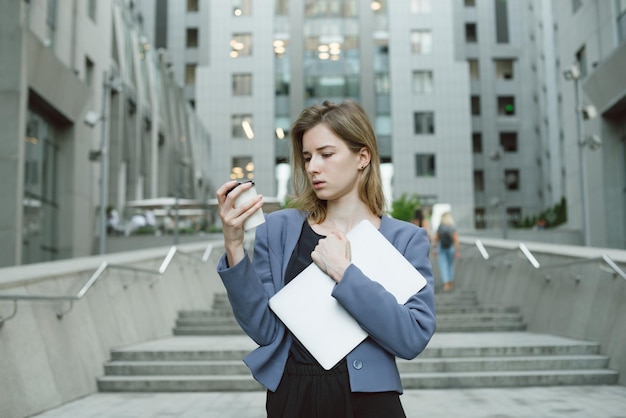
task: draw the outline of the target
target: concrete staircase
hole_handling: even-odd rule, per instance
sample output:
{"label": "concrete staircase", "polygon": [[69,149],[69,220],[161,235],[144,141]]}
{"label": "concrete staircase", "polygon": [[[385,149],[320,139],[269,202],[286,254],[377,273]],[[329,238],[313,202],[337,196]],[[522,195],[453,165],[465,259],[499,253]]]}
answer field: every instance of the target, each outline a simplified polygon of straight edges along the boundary
{"label": "concrete staircase", "polygon": [[[474,293],[458,290],[436,296],[438,315],[438,331],[424,352],[416,360],[397,360],[405,389],[505,387],[565,385],[597,385],[616,384],[618,373],[608,369],[608,358],[600,354],[599,343],[524,332],[525,326],[520,314],[515,308],[478,305]],[[179,314],[173,337],[112,350],[111,361],[105,364],[105,376],[98,379],[99,391],[160,391],[164,392],[197,391],[240,391],[263,390],[240,360],[256,346],[248,337],[244,336],[235,321],[225,295],[216,295],[212,311],[184,311]]]}
{"label": "concrete staircase", "polygon": [[[519,331],[525,330],[526,326],[517,307],[486,305],[480,305],[474,292],[462,290],[452,292],[438,293],[436,297],[437,323],[437,332],[486,332]],[[243,332],[235,320],[226,294],[217,294],[211,311],[181,311],[173,331],[174,335],[243,335]]]}

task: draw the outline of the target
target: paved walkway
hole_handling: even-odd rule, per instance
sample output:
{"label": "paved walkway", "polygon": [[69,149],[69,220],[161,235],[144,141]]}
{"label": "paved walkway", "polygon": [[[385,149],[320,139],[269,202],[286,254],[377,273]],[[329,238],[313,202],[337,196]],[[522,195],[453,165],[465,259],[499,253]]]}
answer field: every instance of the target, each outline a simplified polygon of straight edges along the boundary
{"label": "paved walkway", "polygon": [[[562,386],[558,387],[536,387],[481,389],[406,390],[401,399],[408,418],[428,417],[433,418],[511,418],[515,417],[550,418],[570,417],[583,418],[626,418],[626,386]],[[265,392],[255,392],[165,393],[98,393],[35,416],[39,418],[264,418]],[[464,346],[484,346],[501,345],[503,340],[516,347],[541,343],[556,345],[569,344],[572,340],[556,336],[523,332],[503,333],[436,333],[428,347],[434,348]],[[255,346],[250,339],[244,336],[205,337],[174,337],[132,345],[124,349],[131,351],[160,348],[170,350],[211,349],[251,349]]]}
{"label": "paved walkway", "polygon": [[[408,418],[426,417],[499,418],[517,417],[540,418],[574,417],[579,418],[609,418],[626,417],[626,386],[565,386],[561,387],[534,387],[530,388],[439,390],[407,390],[401,398]],[[40,418],[264,418],[264,392],[214,393],[99,393],[36,416]]]}

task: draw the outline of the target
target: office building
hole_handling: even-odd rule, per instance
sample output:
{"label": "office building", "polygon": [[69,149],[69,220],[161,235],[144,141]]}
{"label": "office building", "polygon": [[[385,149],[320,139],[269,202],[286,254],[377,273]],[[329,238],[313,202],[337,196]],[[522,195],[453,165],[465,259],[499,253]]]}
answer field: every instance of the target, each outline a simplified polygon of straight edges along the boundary
{"label": "office building", "polygon": [[[626,248],[626,76],[626,1],[592,1],[572,0],[564,2],[555,17],[559,69],[558,79],[561,85],[562,133],[566,146],[564,156],[568,170],[567,186],[568,206],[568,222],[586,232],[586,245],[616,248]],[[578,104],[576,98],[576,88],[578,88]]]}
{"label": "office building", "polygon": [[[99,252],[99,233],[102,219],[100,207],[113,206],[123,215],[128,201],[153,197],[169,196],[200,197],[208,184],[209,136],[185,98],[183,90],[172,78],[163,54],[153,48],[139,29],[137,12],[128,1],[76,1],[9,1],[0,3],[0,61],[2,65],[0,80],[0,135],[3,202],[0,219],[0,267],[90,255]],[[109,164],[103,171],[103,155]]]}
{"label": "office building", "polygon": [[458,223],[464,227],[473,227],[474,197],[472,182],[470,95],[467,61],[455,55],[453,3],[449,1],[245,1],[145,1],[137,2],[145,17],[144,25],[177,60],[177,80],[186,85],[187,96],[210,131],[212,139],[212,181],[215,186],[231,178],[254,179],[260,192],[267,196],[275,196],[286,178],[277,174],[289,159],[288,142],[289,126],[305,106],[327,100],[355,99],[362,105],[375,125],[389,191],[395,199],[405,193],[419,195],[424,204],[447,203],[452,206]]}

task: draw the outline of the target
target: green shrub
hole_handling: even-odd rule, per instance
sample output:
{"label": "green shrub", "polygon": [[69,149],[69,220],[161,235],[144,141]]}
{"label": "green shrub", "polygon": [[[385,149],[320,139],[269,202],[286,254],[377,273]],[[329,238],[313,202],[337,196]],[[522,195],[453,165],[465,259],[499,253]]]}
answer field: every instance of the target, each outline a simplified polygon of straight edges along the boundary
{"label": "green shrub", "polygon": [[411,221],[414,216],[415,210],[421,206],[421,202],[419,196],[416,194],[411,194],[403,193],[399,199],[393,201],[390,215],[394,218],[407,221]]}
{"label": "green shrub", "polygon": [[545,221],[545,227],[548,228],[555,227],[564,223],[567,221],[567,204],[564,196],[559,203],[542,211],[536,215],[526,216],[523,221],[518,224],[517,227],[524,228],[531,228],[535,226],[537,222],[542,220]]}

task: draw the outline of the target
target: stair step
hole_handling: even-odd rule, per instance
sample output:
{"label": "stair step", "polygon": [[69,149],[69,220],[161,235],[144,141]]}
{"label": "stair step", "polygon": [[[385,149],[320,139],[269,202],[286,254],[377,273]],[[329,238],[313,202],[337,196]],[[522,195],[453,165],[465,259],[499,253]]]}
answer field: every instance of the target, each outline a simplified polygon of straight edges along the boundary
{"label": "stair step", "polygon": [[522,319],[522,315],[518,313],[463,313],[465,314],[457,313],[441,313],[437,315],[437,322],[444,321],[460,321],[464,322],[469,321],[521,321]]}
{"label": "stair step", "polygon": [[[491,332],[514,331],[522,331],[526,329],[525,323],[497,322],[452,323],[443,322],[437,324],[437,332]],[[183,336],[222,335],[244,335],[243,331],[237,324],[231,325],[203,325],[176,327],[173,331],[174,335]]]}
{"label": "stair step", "polygon": [[525,323],[513,324],[509,323],[503,324],[491,323],[493,324],[479,323],[472,324],[438,324],[437,328],[437,332],[451,333],[462,332],[507,332],[524,331],[526,327]]}
{"label": "stair step", "polygon": [[[439,358],[407,360],[398,360],[398,367],[401,374],[407,373],[464,372],[491,371],[538,370],[591,369],[599,369],[608,367],[608,358],[600,355],[582,355],[580,356],[543,356],[452,358]],[[106,362],[105,367],[105,374],[109,376],[137,376],[166,375],[170,376],[185,375],[248,375],[249,371],[246,365],[239,359],[229,361],[122,361]]]}
{"label": "stair step", "polygon": [[[572,356],[597,355],[599,351],[599,344],[588,342],[566,344],[548,344],[514,345],[501,344],[492,346],[451,345],[438,347],[435,345],[429,346],[420,354],[419,359],[432,358],[464,358],[512,356],[516,357],[539,356]],[[171,350],[166,349],[160,350],[136,350],[117,349],[111,351],[111,361],[231,361],[243,359],[251,350],[245,349],[225,349]]]}
{"label": "stair step", "polygon": [[238,391],[248,391],[265,390],[262,386],[250,376],[105,376],[97,379],[97,385],[99,390],[103,392],[201,392],[209,391],[213,392]]}
{"label": "stair step", "polygon": [[105,375],[125,376],[154,375],[166,375],[170,376],[179,375],[248,375],[250,371],[240,358],[239,360],[193,361],[121,361],[107,362],[105,365]]}
{"label": "stair step", "polygon": [[[586,370],[564,371],[561,370],[527,371],[428,373],[404,373],[401,378],[404,389],[478,388],[497,387],[576,385],[608,385],[617,383],[618,373],[610,370]],[[105,376],[97,379],[98,390],[105,392],[186,392],[209,391],[246,391],[263,390],[262,386],[250,376],[223,376]]]}
{"label": "stair step", "polygon": [[410,361],[399,359],[397,363],[401,374],[408,373],[463,372],[492,371],[546,370],[587,369],[600,369],[608,367],[609,358],[601,355],[568,355],[566,356],[516,356],[457,358],[420,358]]}
{"label": "stair step", "polygon": [[[492,322],[497,321],[516,321],[521,322],[522,318],[521,314],[513,312],[470,312],[460,313],[456,312],[450,313],[444,313],[438,312],[437,317],[437,323],[457,321],[461,322],[476,321]],[[204,316],[179,318],[176,321],[176,327],[200,326],[221,325],[238,325],[233,315],[229,316],[220,316],[212,317]]]}
{"label": "stair step", "polygon": [[537,386],[584,385],[609,385],[616,384],[618,379],[618,373],[611,370],[599,369],[591,370],[575,370],[509,371],[434,373],[406,373],[401,376],[404,389],[439,389],[470,388],[487,388]]}
{"label": "stair step", "polygon": [[252,350],[233,350],[226,349],[222,350],[199,350],[195,351],[189,350],[174,350],[144,351],[135,350],[131,351],[121,350],[113,350],[111,353],[111,361],[176,361],[180,362],[187,361],[240,361]]}

